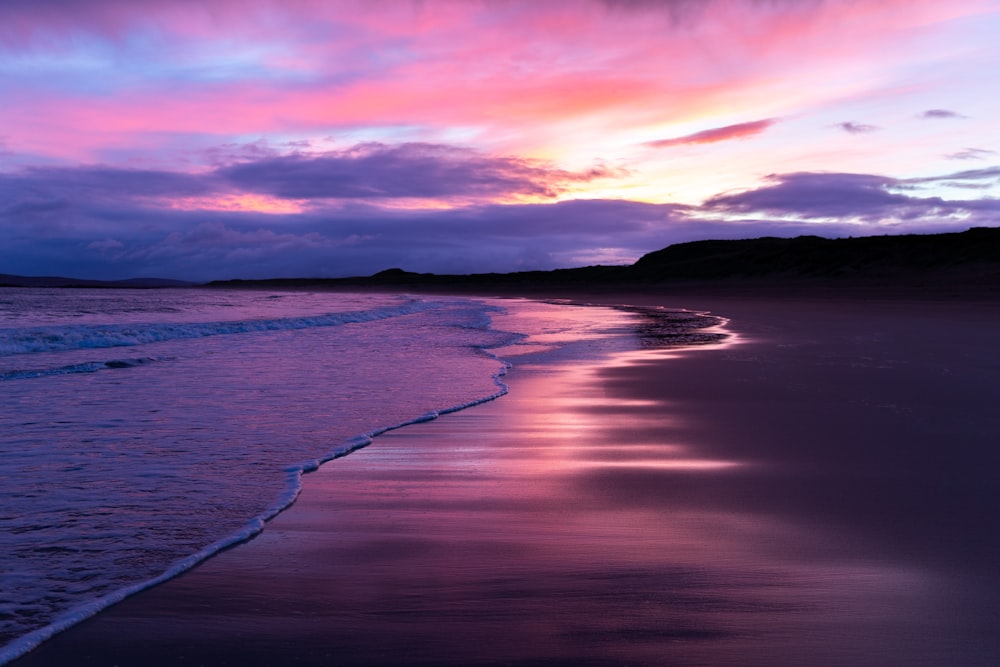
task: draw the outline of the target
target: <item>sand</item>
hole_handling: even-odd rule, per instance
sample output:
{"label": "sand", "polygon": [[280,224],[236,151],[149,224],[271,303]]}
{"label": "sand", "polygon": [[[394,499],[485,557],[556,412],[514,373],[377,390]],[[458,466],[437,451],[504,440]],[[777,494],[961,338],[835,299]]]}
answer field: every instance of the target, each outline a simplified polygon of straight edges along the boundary
{"label": "sand", "polygon": [[508,397],[383,436],[371,446],[308,475],[301,499],[254,540],[214,558],[186,575],[125,601],[40,647],[13,665],[641,665],[991,665],[1000,662],[1000,538],[999,450],[1000,304],[993,302],[787,296],[633,295],[591,297],[604,303],[647,303],[706,310],[730,318],[737,344],[683,351],[654,351],[570,364],[519,364],[508,374]]}

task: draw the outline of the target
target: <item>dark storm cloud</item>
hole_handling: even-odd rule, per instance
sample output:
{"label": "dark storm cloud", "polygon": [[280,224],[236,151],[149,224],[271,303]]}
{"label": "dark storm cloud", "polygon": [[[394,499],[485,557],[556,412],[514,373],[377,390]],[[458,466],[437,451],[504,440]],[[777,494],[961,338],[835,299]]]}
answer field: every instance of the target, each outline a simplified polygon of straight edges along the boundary
{"label": "dark storm cloud", "polygon": [[645,145],[657,148],[662,148],[683,145],[712,143],[749,137],[763,132],[777,122],[774,118],[730,125],[703,131],[680,137],[658,140],[649,142]]}
{"label": "dark storm cloud", "polygon": [[873,132],[881,129],[877,126],[850,121],[839,123],[835,126],[846,132],[852,134],[861,134]]}
{"label": "dark storm cloud", "polygon": [[528,195],[555,196],[570,182],[590,180],[609,174],[599,169],[582,174],[573,174],[519,158],[486,156],[464,149],[432,144],[414,143],[392,146],[370,142],[347,150],[316,155],[292,155],[271,157],[220,168],[217,173],[222,178],[243,190],[296,199],[488,197],[502,195]]}

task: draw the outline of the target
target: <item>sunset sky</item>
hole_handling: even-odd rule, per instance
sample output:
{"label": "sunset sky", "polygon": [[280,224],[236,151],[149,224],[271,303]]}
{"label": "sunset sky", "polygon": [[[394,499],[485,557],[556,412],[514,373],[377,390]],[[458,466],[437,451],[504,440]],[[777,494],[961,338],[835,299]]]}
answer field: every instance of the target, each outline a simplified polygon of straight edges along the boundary
{"label": "sunset sky", "polygon": [[1000,223],[1000,0],[541,0],[3,0],[0,4],[0,273],[114,279],[141,276],[193,279],[366,275],[391,267],[438,272],[512,271],[627,262],[677,241],[814,234],[830,237],[946,231]]}

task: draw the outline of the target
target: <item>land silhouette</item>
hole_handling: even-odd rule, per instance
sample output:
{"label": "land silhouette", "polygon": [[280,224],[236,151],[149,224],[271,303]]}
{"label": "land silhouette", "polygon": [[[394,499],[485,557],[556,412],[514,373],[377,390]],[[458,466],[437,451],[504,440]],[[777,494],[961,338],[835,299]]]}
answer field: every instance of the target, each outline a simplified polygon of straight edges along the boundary
{"label": "land silhouette", "polygon": [[503,273],[447,274],[417,273],[394,267],[365,277],[214,281],[210,286],[243,287],[292,287],[444,289],[476,291],[484,289],[520,291],[546,290],[551,288],[610,289],[616,290],[661,287],[754,288],[793,287],[939,288],[1000,289],[1000,228],[973,228],[960,233],[918,234],[830,239],[814,236],[787,238],[768,237],[740,240],[707,240],[675,244],[647,254],[633,264],[618,266],[601,265],[564,269]]}
{"label": "land silhouette", "polygon": [[[331,278],[313,277],[216,280],[206,286],[238,288],[353,288],[527,292],[557,289],[608,290],[663,288],[824,288],[867,288],[964,289],[993,292],[1000,290],[1000,228],[979,227],[955,233],[891,235],[830,239],[817,236],[802,236],[791,238],[766,237],[740,240],[705,240],[674,244],[645,255],[631,265],[599,265],[574,268],[497,273],[453,274],[419,273],[393,267],[368,276]],[[196,286],[194,282],[154,278],[136,278],[124,280],[90,280],[56,276],[34,277],[0,274],[0,287],[154,288]]]}

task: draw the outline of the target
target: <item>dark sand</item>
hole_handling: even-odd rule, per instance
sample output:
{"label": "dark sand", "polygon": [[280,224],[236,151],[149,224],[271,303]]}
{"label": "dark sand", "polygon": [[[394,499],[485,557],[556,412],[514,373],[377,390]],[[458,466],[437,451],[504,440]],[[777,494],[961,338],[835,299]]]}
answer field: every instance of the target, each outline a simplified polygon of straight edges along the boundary
{"label": "dark sand", "polygon": [[131,599],[68,631],[13,664],[21,667],[48,665],[1000,665],[1000,448],[1000,305],[993,302],[885,301],[709,297],[627,297],[620,301],[704,309],[730,318],[740,344],[668,354],[652,352],[585,365],[517,365],[508,376],[511,394],[500,400],[379,437],[373,445],[308,476],[301,499],[252,542],[222,554],[183,576]]}

